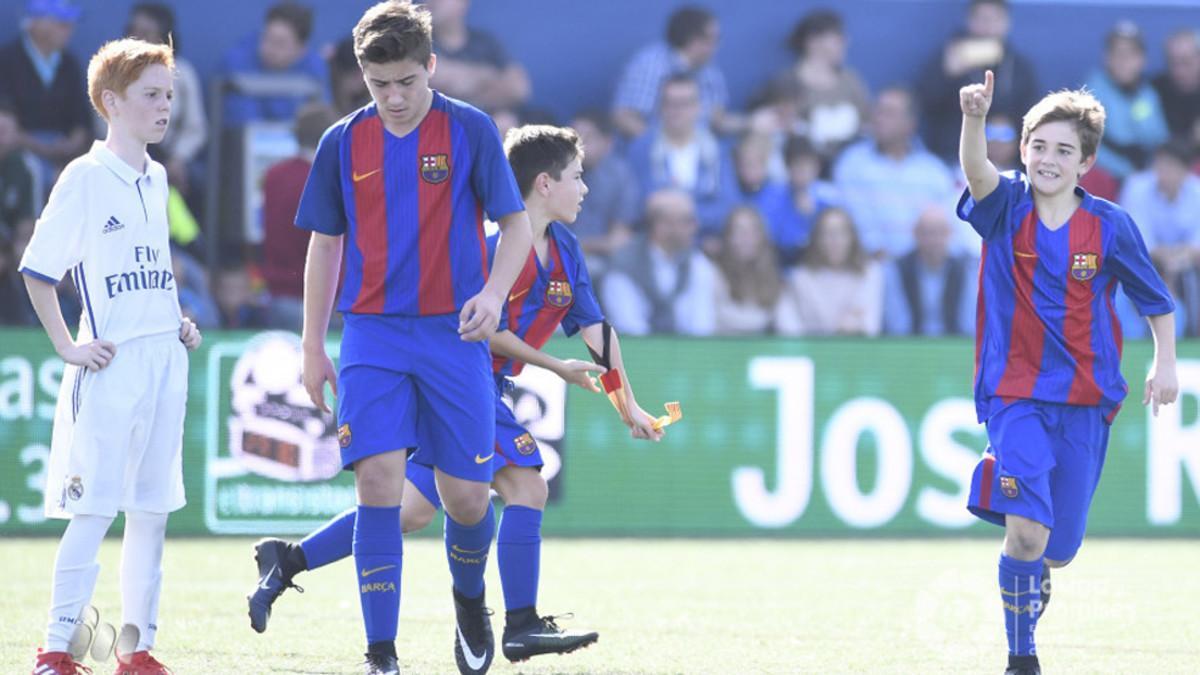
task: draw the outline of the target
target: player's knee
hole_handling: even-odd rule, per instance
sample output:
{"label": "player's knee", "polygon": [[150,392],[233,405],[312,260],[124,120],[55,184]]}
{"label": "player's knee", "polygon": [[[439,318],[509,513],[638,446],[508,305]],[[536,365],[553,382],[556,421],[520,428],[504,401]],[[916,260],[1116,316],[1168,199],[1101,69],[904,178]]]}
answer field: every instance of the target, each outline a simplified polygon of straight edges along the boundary
{"label": "player's knee", "polygon": [[383,472],[377,473],[369,471],[362,471],[356,475],[356,489],[360,503],[370,506],[393,506],[399,504],[400,490],[398,485],[399,481],[394,477]]}
{"label": "player's knee", "polygon": [[1025,560],[1031,560],[1041,556],[1045,549],[1050,531],[1045,526],[1033,521],[1023,520],[1015,522],[1010,518],[1006,528],[1005,545],[1006,553],[1010,556]]}
{"label": "player's knee", "polygon": [[422,503],[410,505],[406,504],[401,510],[401,515],[402,533],[407,534],[422,530],[428,526],[433,520],[436,510],[427,500],[421,499]]}
{"label": "player's knee", "polygon": [[452,495],[443,495],[443,507],[449,517],[458,523],[467,526],[471,526],[481,521],[487,512],[489,501],[488,489],[481,491],[470,491]]}
{"label": "player's knee", "polygon": [[536,469],[524,468],[506,470],[497,476],[495,487],[507,506],[522,506],[538,510],[544,510],[548,497],[548,487],[546,481]]}

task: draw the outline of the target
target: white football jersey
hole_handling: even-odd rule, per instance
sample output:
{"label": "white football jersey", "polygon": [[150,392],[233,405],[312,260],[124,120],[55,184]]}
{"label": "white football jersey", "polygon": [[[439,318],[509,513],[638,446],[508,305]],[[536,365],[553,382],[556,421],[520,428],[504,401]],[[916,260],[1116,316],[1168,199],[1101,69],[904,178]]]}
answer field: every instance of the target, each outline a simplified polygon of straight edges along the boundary
{"label": "white football jersey", "polygon": [[134,338],[169,332],[178,332],[182,318],[171,261],[167,215],[168,184],[164,166],[146,157],[146,172],[141,174],[118,157],[101,142],[95,142],[88,153],[74,160],[61,172],[20,263],[20,272],[57,284],[69,271],[83,306],[79,332],[79,340],[104,339],[118,344]]}

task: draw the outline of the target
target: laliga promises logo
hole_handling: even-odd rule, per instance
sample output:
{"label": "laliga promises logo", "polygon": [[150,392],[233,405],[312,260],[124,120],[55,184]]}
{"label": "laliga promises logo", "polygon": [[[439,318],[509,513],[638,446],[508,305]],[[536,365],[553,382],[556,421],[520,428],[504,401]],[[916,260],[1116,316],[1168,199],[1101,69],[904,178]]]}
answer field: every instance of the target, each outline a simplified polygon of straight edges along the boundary
{"label": "laliga promises logo", "polygon": [[333,416],[317,409],[310,400],[301,380],[302,357],[299,336],[284,332],[267,332],[259,335],[252,340],[235,364],[230,384],[232,413],[228,420],[230,452],[248,471],[279,480],[292,482],[325,480],[335,475],[341,468],[336,425]]}

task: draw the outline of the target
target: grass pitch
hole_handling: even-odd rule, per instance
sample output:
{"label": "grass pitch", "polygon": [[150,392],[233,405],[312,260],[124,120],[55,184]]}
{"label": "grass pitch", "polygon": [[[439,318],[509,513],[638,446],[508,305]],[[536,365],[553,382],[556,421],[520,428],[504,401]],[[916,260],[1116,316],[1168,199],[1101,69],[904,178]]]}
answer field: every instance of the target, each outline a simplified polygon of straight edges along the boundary
{"label": "grass pitch", "polygon": [[[545,613],[576,612],[568,626],[599,630],[599,644],[567,656],[543,656],[515,666],[497,655],[493,673],[878,673],[889,672],[1002,673],[1006,654],[996,583],[998,540],[808,541],[758,540],[550,540],[545,543],[539,609]],[[244,595],[256,581],[249,539],[170,539],[167,546],[157,654],[179,674],[361,673],[362,629],[350,562],[343,562],[297,577],[307,593],[286,592],[277,604],[268,632],[260,636],[249,629]],[[1088,541],[1074,564],[1054,573],[1054,597],[1037,633],[1042,663],[1046,673],[1194,673],[1200,670],[1200,543],[1193,541],[1095,540]],[[399,648],[403,673],[454,673],[451,602],[443,549],[437,540],[415,539],[406,542]],[[42,634],[56,539],[1,539],[0,624],[0,673],[27,674]],[[118,540],[110,537],[101,551],[102,571],[94,601],[104,620],[119,623]],[[502,594],[492,563],[487,581],[497,640],[503,625]],[[98,673],[111,673],[111,662],[92,665]]]}

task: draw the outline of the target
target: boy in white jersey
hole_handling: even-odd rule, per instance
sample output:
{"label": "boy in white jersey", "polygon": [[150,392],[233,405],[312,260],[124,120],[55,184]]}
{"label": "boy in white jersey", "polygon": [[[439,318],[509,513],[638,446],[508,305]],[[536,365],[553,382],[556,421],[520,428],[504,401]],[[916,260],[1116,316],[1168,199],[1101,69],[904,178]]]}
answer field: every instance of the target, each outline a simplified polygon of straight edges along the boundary
{"label": "boy in white jersey", "polygon": [[[126,513],[121,570],[123,639],[117,641],[118,675],[164,675],[169,671],[149,653],[155,638],[163,546],[168,513],[184,506],[181,454],[188,367],[186,351],[200,344],[199,330],[180,311],[170,257],[166,206],[168,191],[165,169],[146,155],[146,144],[162,141],[171,112],[173,58],[171,47],[129,39],[106,43],[92,58],[88,70],[89,96],[96,109],[109,125],[108,137],[63,169],[20,264],[35,311],[66,366],[58,400],[45,491],[46,515],[70,519],[57,553],[45,649],[38,650],[33,675],[74,675],[82,671],[67,650],[96,582],[98,548],[118,510]],[[70,271],[83,308],[78,337],[70,338],[57,301],[54,285]]]}

